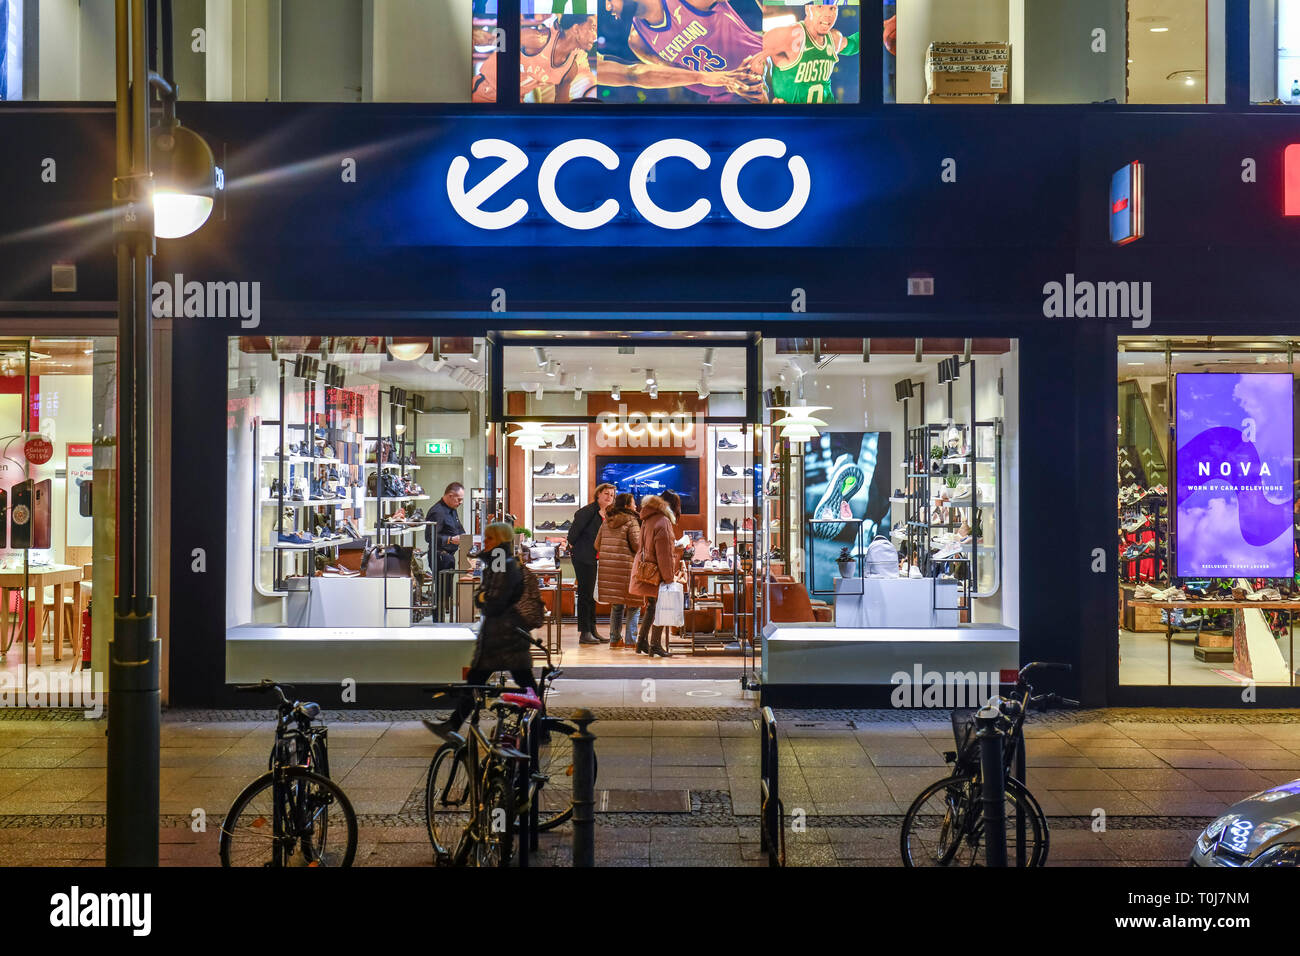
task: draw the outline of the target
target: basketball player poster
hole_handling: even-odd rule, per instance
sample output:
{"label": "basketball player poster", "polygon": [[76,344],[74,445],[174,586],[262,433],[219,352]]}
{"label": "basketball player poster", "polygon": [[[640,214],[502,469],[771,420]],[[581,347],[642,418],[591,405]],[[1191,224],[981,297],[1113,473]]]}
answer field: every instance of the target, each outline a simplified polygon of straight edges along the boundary
{"label": "basketball player poster", "polygon": [[[565,103],[596,100],[595,49],[597,38],[597,19],[594,11],[587,13],[588,0],[522,0],[520,31],[520,103]],[[476,71],[472,99],[476,102],[495,102],[497,97],[497,52],[493,50]]]}
{"label": "basketball player poster", "polygon": [[756,0],[601,0],[598,88],[601,102],[686,103],[811,103],[858,102],[858,45],[859,7],[841,0],[789,4]]}
{"label": "basketball player poster", "polygon": [[497,50],[497,0],[473,0],[472,8],[471,39],[472,48],[471,55],[471,98],[473,102],[496,102],[495,86],[491,84],[485,85],[481,77],[481,70],[489,57],[495,57]]}

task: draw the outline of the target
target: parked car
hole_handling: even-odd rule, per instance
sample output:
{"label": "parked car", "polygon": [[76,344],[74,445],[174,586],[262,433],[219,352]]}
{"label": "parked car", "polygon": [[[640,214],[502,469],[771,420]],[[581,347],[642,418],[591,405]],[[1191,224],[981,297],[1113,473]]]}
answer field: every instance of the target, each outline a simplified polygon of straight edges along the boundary
{"label": "parked car", "polygon": [[1256,794],[1235,804],[1208,826],[1198,837],[1188,865],[1199,866],[1246,867],[1300,867],[1300,779]]}

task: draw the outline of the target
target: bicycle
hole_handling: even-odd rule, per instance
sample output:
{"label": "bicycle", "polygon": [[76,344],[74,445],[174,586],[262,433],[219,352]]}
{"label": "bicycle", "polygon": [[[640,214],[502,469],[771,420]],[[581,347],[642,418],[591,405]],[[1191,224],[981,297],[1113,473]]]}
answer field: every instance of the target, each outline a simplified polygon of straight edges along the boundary
{"label": "bicycle", "polygon": [[[235,799],[222,822],[219,849],[222,866],[352,866],[357,846],[357,823],[354,811],[342,789],[328,777],[327,728],[319,722],[320,708],[317,703],[289,701],[282,686],[268,679],[256,684],[236,686],[238,691],[248,693],[274,692],[278,698],[275,737],[267,772],[250,783]],[[340,818],[345,838],[341,843],[337,835]]]}
{"label": "bicycle", "polygon": [[427,688],[435,693],[470,692],[473,697],[468,736],[453,732],[433,756],[426,779],[426,822],[436,865],[491,867],[508,867],[513,854],[516,810],[516,782],[522,766],[528,765],[528,755],[500,741],[501,724],[499,720],[490,739],[478,725],[485,701],[507,693],[501,686],[445,684]]}
{"label": "bicycle", "polygon": [[[980,766],[980,743],[976,736],[973,709],[955,709],[951,716],[956,750],[944,753],[946,762],[952,765],[951,775],[925,788],[906,811],[900,835],[900,849],[905,867],[964,865],[980,865],[983,859],[984,821]],[[1034,662],[1020,669],[1012,696],[994,698],[1000,712],[999,726],[1004,732],[1004,758],[1007,840],[1007,859],[1021,866],[1039,867],[1045,865],[1049,848],[1049,826],[1041,807],[1022,781],[1013,776],[1013,762],[1023,740],[1023,724],[1029,708],[1047,709],[1052,704],[1068,707],[1079,707],[1078,702],[1052,693],[1035,695],[1027,677],[1034,670],[1071,670],[1070,665]]]}
{"label": "bicycle", "polygon": [[[549,649],[540,641],[532,640],[533,645],[544,653],[546,661],[541,670],[540,697],[529,699],[528,695],[503,694],[499,702],[494,705],[502,722],[500,733],[510,745],[530,756],[530,774],[521,774],[517,794],[517,805],[520,811],[534,813],[534,825],[538,831],[549,831],[568,821],[573,815],[573,793],[572,780],[574,769],[572,737],[577,731],[573,725],[548,715],[546,705],[553,683],[563,672],[561,668],[554,667]],[[593,781],[599,769],[593,752]],[[531,762],[534,738],[536,742],[536,762]]]}

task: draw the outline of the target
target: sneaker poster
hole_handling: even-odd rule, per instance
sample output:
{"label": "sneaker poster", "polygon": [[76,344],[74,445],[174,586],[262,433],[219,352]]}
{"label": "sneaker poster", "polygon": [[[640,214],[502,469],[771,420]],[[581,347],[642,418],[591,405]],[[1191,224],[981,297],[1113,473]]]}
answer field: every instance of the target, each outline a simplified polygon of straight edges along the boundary
{"label": "sneaker poster", "polygon": [[845,547],[856,560],[876,534],[888,535],[890,531],[889,488],[891,435],[887,432],[826,432],[806,445],[803,462],[805,498],[806,540],[811,594],[831,594],[837,573],[836,558]]}

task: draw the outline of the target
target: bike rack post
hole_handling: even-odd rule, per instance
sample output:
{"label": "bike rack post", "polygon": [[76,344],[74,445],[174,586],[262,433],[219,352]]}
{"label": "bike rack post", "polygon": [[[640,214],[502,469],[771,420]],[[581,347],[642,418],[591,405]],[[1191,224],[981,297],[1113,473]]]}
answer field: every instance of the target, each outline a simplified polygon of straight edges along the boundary
{"label": "bike rack post", "polygon": [[760,740],[760,849],[767,853],[770,867],[784,866],[784,811],[779,795],[779,749],[777,723],[771,708],[765,706],[761,711]]}
{"label": "bike rack post", "polygon": [[976,713],[977,737],[980,742],[980,754],[986,863],[988,867],[1006,867],[1005,774],[1003,760],[1003,734],[998,725],[1000,711],[996,705],[987,704]]}
{"label": "bike rack post", "polygon": [[[1017,867],[1025,867],[1027,864],[1025,847],[1027,838],[1027,830],[1023,804],[1017,800],[1016,812],[1017,855],[1016,862]],[[1023,733],[1017,738],[1016,766],[1015,771],[1017,780],[1023,784],[1026,780],[1026,754]]]}
{"label": "bike rack post", "polygon": [[572,719],[579,729],[572,737],[574,766],[573,789],[573,867],[594,867],[594,821],[595,787],[594,744],[596,737],[588,731],[589,726],[595,719],[590,710],[583,708],[574,712]]}

